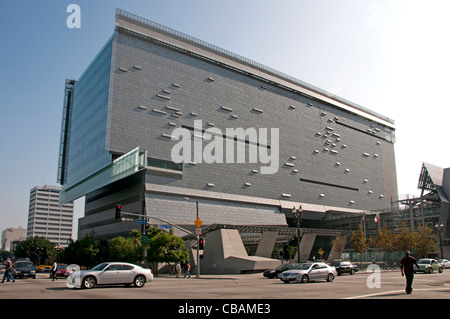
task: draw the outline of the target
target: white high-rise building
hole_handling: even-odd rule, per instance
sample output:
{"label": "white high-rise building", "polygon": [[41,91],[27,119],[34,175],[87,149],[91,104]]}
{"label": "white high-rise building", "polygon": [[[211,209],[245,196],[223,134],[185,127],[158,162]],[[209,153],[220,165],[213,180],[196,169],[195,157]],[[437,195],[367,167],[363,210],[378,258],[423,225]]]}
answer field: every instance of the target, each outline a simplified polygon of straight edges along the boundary
{"label": "white high-rise building", "polygon": [[27,232],[27,238],[29,238],[37,236],[46,238],[57,246],[66,247],[72,237],[73,218],[74,206],[73,202],[68,203],[61,206],[59,204],[59,195],[62,187],[45,185],[43,186],[37,186],[30,190],[30,195]]}

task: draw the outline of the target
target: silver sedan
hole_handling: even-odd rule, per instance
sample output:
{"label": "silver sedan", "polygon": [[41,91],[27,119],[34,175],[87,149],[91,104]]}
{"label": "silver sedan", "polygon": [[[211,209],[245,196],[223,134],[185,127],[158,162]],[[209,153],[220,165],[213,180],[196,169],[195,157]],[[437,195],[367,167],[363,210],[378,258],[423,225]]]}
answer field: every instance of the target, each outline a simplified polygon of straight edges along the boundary
{"label": "silver sedan", "polygon": [[288,283],[293,281],[305,283],[312,281],[321,280],[326,280],[329,282],[333,281],[337,274],[335,267],[330,266],[324,263],[319,262],[315,263],[305,263],[299,268],[282,272],[279,277],[282,282]]}
{"label": "silver sedan", "polygon": [[132,284],[136,287],[143,287],[146,282],[151,282],[153,279],[153,275],[151,269],[146,269],[133,264],[122,262],[106,262],[98,265],[89,270],[76,271],[67,278],[67,286],[71,288],[91,288],[97,285],[108,285],[123,284],[130,285]]}

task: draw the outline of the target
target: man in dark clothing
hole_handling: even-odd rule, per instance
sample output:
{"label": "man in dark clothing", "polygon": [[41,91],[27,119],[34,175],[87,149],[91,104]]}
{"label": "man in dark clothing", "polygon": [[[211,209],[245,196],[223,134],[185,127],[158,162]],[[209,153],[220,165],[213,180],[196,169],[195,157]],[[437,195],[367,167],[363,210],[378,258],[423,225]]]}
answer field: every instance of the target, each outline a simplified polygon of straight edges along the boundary
{"label": "man in dark clothing", "polygon": [[411,295],[412,291],[412,284],[414,276],[414,271],[413,266],[416,265],[419,271],[421,269],[420,268],[415,258],[411,256],[409,251],[405,251],[405,256],[401,261],[401,272],[402,276],[406,275],[406,293]]}

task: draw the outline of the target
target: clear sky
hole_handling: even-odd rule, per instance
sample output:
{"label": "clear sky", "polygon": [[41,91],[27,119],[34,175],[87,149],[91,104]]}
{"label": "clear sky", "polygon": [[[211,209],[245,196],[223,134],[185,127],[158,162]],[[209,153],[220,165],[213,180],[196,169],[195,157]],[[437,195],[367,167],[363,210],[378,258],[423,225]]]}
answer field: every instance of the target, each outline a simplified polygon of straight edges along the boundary
{"label": "clear sky", "polygon": [[[449,147],[447,142],[450,110],[448,100],[450,68],[449,20],[450,1],[446,0],[282,0],[278,1],[260,0],[141,0],[75,0],[3,1],[0,5],[0,232],[8,227],[27,226],[29,190],[38,185],[56,185],[59,144],[65,78],[78,78],[113,33],[115,8],[120,8],[218,46],[302,80],[395,120],[397,141],[395,145],[399,194],[418,194],[417,185],[423,160],[442,167],[450,167]],[[81,10],[81,28],[68,28],[66,24],[68,4],[78,4]],[[75,232],[78,218],[82,217],[84,202],[76,201]]]}

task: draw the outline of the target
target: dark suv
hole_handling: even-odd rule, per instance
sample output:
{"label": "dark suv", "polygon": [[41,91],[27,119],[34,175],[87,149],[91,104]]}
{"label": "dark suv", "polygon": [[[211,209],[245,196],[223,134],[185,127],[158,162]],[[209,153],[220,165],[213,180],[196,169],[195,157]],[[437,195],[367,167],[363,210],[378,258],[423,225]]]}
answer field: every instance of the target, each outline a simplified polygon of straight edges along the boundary
{"label": "dark suv", "polygon": [[359,270],[357,265],[354,265],[349,262],[337,262],[332,265],[333,266],[334,266],[339,276],[340,275],[343,273],[349,273],[352,275]]}
{"label": "dark suv", "polygon": [[14,277],[17,278],[31,278],[36,279],[36,268],[32,262],[28,261],[17,261],[14,265],[13,267],[14,271]]}

